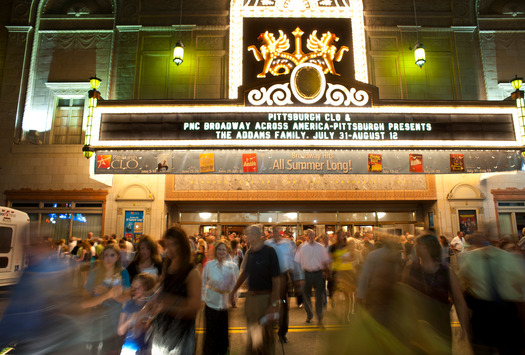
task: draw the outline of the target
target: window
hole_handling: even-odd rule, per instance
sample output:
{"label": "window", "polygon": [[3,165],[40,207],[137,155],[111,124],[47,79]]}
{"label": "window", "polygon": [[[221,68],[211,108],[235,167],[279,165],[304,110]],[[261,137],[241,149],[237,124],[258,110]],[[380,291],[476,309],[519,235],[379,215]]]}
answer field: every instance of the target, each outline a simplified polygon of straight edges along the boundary
{"label": "window", "polygon": [[0,227],[0,253],[9,253],[11,250],[12,245],[13,229],[9,227]]}
{"label": "window", "polygon": [[82,126],[85,102],[84,98],[58,98],[53,122],[53,138],[52,143],[57,144],[78,144],[82,143]]}
{"label": "window", "polygon": [[[32,228],[36,227],[35,231],[40,235],[52,238],[53,240],[66,239],[72,236],[76,237],[85,238],[89,232],[93,232],[95,236],[101,236],[103,229],[103,202],[79,201],[45,201],[35,202],[13,201],[11,207],[27,212],[32,223]],[[4,244],[2,242],[3,235],[0,229],[0,254]]]}

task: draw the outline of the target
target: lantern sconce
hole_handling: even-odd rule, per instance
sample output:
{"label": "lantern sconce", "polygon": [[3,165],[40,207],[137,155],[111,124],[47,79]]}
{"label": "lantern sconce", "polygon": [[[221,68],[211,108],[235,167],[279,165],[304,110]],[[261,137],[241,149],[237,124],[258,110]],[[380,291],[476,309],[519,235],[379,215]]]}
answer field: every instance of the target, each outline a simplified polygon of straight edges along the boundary
{"label": "lantern sconce", "polygon": [[512,100],[515,100],[518,113],[518,118],[520,130],[521,144],[525,146],[525,108],[524,95],[524,91],[520,90],[523,83],[523,78],[516,76],[511,82],[512,86],[515,90],[511,95]]}
{"label": "lantern sconce", "polygon": [[426,63],[425,52],[425,47],[418,40],[415,44],[414,49],[415,60],[415,64],[421,68]]}
{"label": "lantern sconce", "polygon": [[426,62],[425,49],[424,45],[419,42],[418,31],[419,33],[419,28],[417,22],[417,17],[415,0],[413,0],[414,13],[416,32],[416,41],[413,48],[411,46],[409,49],[414,51],[415,60],[415,64],[421,69]]}
{"label": "lantern sconce", "polygon": [[182,8],[183,0],[181,0],[180,5],[180,16],[178,34],[178,40],[174,47],[173,54],[173,62],[178,66],[183,63],[184,49],[184,45],[181,40],[182,17]]}
{"label": "lantern sconce", "polygon": [[95,76],[90,78],[90,84],[92,88],[88,93],[88,112],[86,126],[85,143],[82,149],[84,155],[88,160],[93,156],[94,150],[90,145],[92,136],[92,129],[94,110],[96,108],[98,100],[102,99],[101,98],[101,94],[97,90],[101,83],[101,79]]}

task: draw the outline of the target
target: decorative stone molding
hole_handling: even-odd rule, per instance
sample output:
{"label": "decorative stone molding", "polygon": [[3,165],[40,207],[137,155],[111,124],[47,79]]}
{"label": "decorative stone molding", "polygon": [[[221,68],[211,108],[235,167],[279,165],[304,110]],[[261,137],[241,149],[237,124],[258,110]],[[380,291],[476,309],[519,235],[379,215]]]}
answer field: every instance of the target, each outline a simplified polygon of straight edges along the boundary
{"label": "decorative stone molding", "polygon": [[111,41],[113,33],[104,31],[97,32],[93,31],[83,32],[62,33],[41,31],[42,41],[54,42],[54,49],[64,49],[79,48],[83,49],[96,48],[100,41]]}
{"label": "decorative stone molding", "polygon": [[155,198],[153,194],[148,187],[142,184],[136,184],[128,185],[118,193],[115,199],[117,201],[153,201]]}
{"label": "decorative stone molding", "polygon": [[90,83],[88,82],[48,82],[44,85],[55,95],[86,95],[91,88]]}
{"label": "decorative stone molding", "polygon": [[208,175],[204,176],[166,175],[165,201],[285,201],[303,199],[311,201],[431,201],[437,200],[435,177],[431,175],[417,177],[413,176],[408,177],[398,176],[393,180],[388,176],[353,175],[344,177],[329,175],[318,176],[306,175],[259,177],[260,176]]}
{"label": "decorative stone molding", "polygon": [[484,200],[485,196],[478,188],[468,184],[461,183],[454,186],[447,196],[447,200],[463,200],[461,201],[470,200]]}
{"label": "decorative stone molding", "polygon": [[491,193],[493,196],[494,201],[509,200],[513,201],[517,200],[521,200],[525,201],[525,189],[509,188],[505,188],[507,189],[493,189],[492,188]]}

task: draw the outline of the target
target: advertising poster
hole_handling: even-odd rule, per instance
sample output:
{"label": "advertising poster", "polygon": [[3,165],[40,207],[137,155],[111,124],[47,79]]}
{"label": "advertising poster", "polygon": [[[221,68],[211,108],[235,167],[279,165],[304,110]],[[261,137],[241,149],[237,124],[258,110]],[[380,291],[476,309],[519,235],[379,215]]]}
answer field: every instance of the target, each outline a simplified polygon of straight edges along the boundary
{"label": "advertising poster", "polygon": [[248,154],[242,154],[243,167],[243,171],[244,173],[253,172],[257,172],[257,154],[255,153],[250,153]]}
{"label": "advertising poster", "polygon": [[462,154],[450,154],[450,171],[453,172],[464,172],[465,170],[464,155]]}
{"label": "advertising poster", "polygon": [[206,172],[214,172],[215,170],[214,155],[214,153],[202,153],[204,154],[200,154],[200,171],[201,173]]}
{"label": "advertising poster", "polygon": [[476,231],[477,229],[476,211],[474,210],[460,210],[459,212],[458,210],[458,215],[460,231],[461,231],[465,234],[470,234]]}
{"label": "advertising poster", "polygon": [[415,172],[422,173],[423,171],[423,155],[421,154],[409,154],[409,171],[411,172]]}
{"label": "advertising poster", "polygon": [[368,172],[382,172],[382,155],[380,154],[368,154]]}
{"label": "advertising poster", "polygon": [[125,211],[124,234],[126,238],[131,238],[133,244],[143,233],[143,219],[144,215],[143,211]]}

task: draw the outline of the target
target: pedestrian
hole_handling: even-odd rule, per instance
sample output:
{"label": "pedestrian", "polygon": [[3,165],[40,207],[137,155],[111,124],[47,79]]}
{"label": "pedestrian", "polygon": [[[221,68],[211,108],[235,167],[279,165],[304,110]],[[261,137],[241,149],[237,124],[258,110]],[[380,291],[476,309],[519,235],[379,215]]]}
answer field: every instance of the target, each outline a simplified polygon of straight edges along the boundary
{"label": "pedestrian", "polygon": [[456,254],[463,252],[465,247],[466,241],[464,237],[464,235],[462,231],[458,231],[456,237],[454,237],[450,243],[450,247],[454,252]]}
{"label": "pedestrian", "polygon": [[253,225],[244,230],[251,247],[245,255],[243,269],[230,295],[230,302],[234,303],[237,290],[248,278],[248,290],[245,303],[245,310],[248,332],[246,348],[246,354],[275,354],[275,339],[273,329],[273,323],[278,317],[279,305],[280,301],[279,294],[279,281],[280,269],[277,254],[273,248],[264,244],[261,227],[257,225]]}
{"label": "pedestrian", "polygon": [[343,311],[338,313],[343,323],[350,321],[350,314],[354,313],[355,292],[357,281],[357,269],[362,262],[362,255],[356,249],[356,241],[352,238],[347,241],[346,232],[340,228],[336,232],[336,243],[331,245],[329,250],[332,261],[332,273],[331,277],[332,281],[331,285],[330,296],[333,308],[335,308],[335,302],[334,293],[338,290],[344,297]]}
{"label": "pedestrian", "polygon": [[118,327],[118,334],[126,337],[123,344],[121,354],[126,354],[126,351],[134,351],[133,354],[140,355],[145,355],[150,354],[149,344],[146,339],[146,329],[143,323],[137,321],[140,310],[145,306],[148,299],[153,292],[156,282],[156,278],[150,274],[144,273],[140,273],[134,277],[131,283],[131,288],[130,293],[131,299],[125,303],[121,312]]}
{"label": "pedestrian", "polygon": [[205,303],[205,333],[203,345],[203,355],[223,355],[228,353],[229,349],[228,329],[229,325],[228,314],[228,309],[236,300],[230,304],[228,295],[232,290],[239,276],[239,269],[237,265],[228,259],[228,246],[223,242],[219,242],[215,247],[215,252],[214,259],[205,265],[202,276],[202,299]]}
{"label": "pedestrian", "polygon": [[164,262],[160,283],[162,288],[159,295],[149,303],[143,313],[144,316],[152,317],[151,332],[152,354],[159,355],[177,354],[184,355],[194,354],[196,350],[195,319],[201,307],[201,291],[202,283],[200,274],[191,262],[192,253],[188,238],[185,231],[178,227],[172,227],[166,231],[163,238],[166,246],[166,258]]}
{"label": "pedestrian", "polygon": [[288,287],[290,281],[298,282],[299,281],[293,278],[294,260],[296,251],[295,244],[289,239],[285,238],[281,235],[277,226],[274,226],[272,231],[271,238],[265,241],[265,244],[274,248],[278,257],[280,269],[279,294],[281,305],[279,311],[278,333],[279,341],[283,343],[289,342],[286,336],[288,332],[289,320]]}
{"label": "pedestrian", "polygon": [[450,256],[451,250],[450,245],[446,236],[442,235],[439,236],[439,241],[442,248],[442,259],[446,264],[450,264]]}
{"label": "pedestrian", "polygon": [[[520,308],[525,298],[525,271],[523,267],[523,261],[516,256],[492,245],[486,245],[467,252],[461,264],[458,276],[465,292],[467,304],[471,311],[472,342],[475,354],[492,354],[497,351],[501,354],[524,354],[524,332],[523,319],[520,320]],[[487,240],[487,236],[475,232],[472,236],[473,244],[483,244],[480,240]]]}
{"label": "pedestrian", "polygon": [[237,239],[232,239],[231,242],[231,249],[230,254],[233,262],[237,264],[239,268],[241,267],[244,256],[244,255],[241,249],[239,249],[239,240]]}
{"label": "pedestrian", "polygon": [[312,292],[312,285],[315,289],[315,299],[316,297],[315,309],[317,317],[318,326],[323,326],[323,302],[325,294],[325,281],[328,277],[330,260],[327,250],[324,246],[315,241],[315,232],[309,228],[305,233],[308,239],[308,242],[303,243],[295,255],[295,261],[299,263],[304,271],[305,277],[303,292],[304,296],[304,307],[307,314],[306,323],[313,323],[313,312],[311,300]]}
{"label": "pedestrian", "polygon": [[144,273],[152,274],[157,280],[162,272],[162,260],[158,251],[157,244],[151,237],[145,235],[139,240],[137,251],[132,262],[128,265],[127,269],[129,273],[131,281],[137,274]]}
{"label": "pedestrian", "polygon": [[130,281],[128,271],[122,267],[120,253],[118,246],[114,245],[107,245],[102,252],[102,257],[94,268],[89,273],[85,288],[88,294],[85,299],[81,304],[82,308],[87,308],[91,309],[92,324],[89,330],[87,347],[90,352],[97,353],[103,353],[120,349],[120,345],[117,331],[120,312],[122,307],[122,303],[127,299],[126,292],[130,287]]}
{"label": "pedestrian", "polygon": [[[470,323],[468,317],[468,311],[459,282],[455,274],[442,259],[442,247],[438,239],[434,234],[424,233],[415,239],[416,260],[408,262],[403,275],[403,282],[407,284],[427,297],[425,309],[416,309],[418,321],[411,324],[419,323],[423,320],[435,329],[441,340],[441,344],[446,344],[449,354],[452,350],[452,336],[450,314],[452,304],[454,305],[464,334],[470,335]],[[417,329],[409,334],[415,337]],[[416,303],[409,306],[417,308]]]}
{"label": "pedestrian", "polygon": [[382,247],[371,251],[367,256],[364,262],[358,281],[356,296],[358,303],[362,304],[376,322],[391,330],[394,326],[396,315],[392,306],[393,296],[395,291],[394,287],[401,278],[401,271],[402,260],[399,252],[399,248],[394,236],[388,235],[381,235],[381,241]]}

